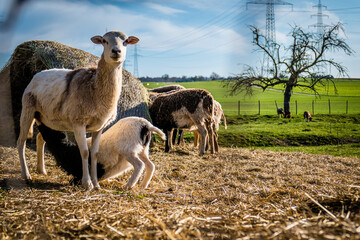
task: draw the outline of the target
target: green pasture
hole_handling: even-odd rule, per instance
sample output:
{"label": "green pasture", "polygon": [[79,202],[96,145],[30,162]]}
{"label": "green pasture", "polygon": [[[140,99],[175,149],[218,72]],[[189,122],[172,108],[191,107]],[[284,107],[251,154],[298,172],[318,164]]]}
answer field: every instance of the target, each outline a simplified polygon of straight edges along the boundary
{"label": "green pasture", "polygon": [[[220,102],[227,118],[228,127],[227,131],[220,125],[219,136],[219,144],[224,147],[234,147],[259,148],[277,151],[299,151],[317,154],[328,154],[338,156],[355,156],[360,157],[360,80],[336,80],[338,92],[337,96],[331,87],[324,88],[320,92],[321,96],[316,97],[299,89],[295,89],[291,101],[292,120],[280,118],[276,115],[275,100],[280,108],[283,104],[283,92],[278,90],[268,90],[264,92],[256,88],[252,97],[241,94],[234,96],[229,96],[221,81],[214,81],[178,83],[187,88],[198,88],[205,89],[212,93],[215,99]],[[310,110],[314,114],[313,122],[304,122],[302,116],[303,110]],[[143,83],[146,88],[154,88],[173,83]],[[188,141],[192,141],[193,135],[189,133],[184,136]],[[238,101],[240,101],[240,115],[238,115]],[[346,102],[348,102],[348,114],[346,114]],[[258,115],[259,107],[260,100],[260,115]],[[331,114],[329,116],[329,101]],[[296,112],[296,101],[297,103],[297,115]],[[314,112],[312,107],[314,101]]]}
{"label": "green pasture", "polygon": [[[329,114],[329,99],[330,101],[330,114],[353,114],[360,113],[360,80],[346,80],[342,79],[336,81],[338,93],[336,96],[334,90],[331,86],[326,86],[320,90],[319,89],[320,96],[315,96],[301,89],[295,89],[292,95],[291,102],[291,111],[293,115],[296,114],[296,109],[299,116],[306,110],[311,111],[314,115],[319,114]],[[205,89],[212,93],[215,99],[220,102],[226,115],[238,115],[239,111],[241,115],[251,115],[259,113],[259,100],[260,102],[260,115],[267,115],[276,114],[276,109],[275,100],[279,107],[283,107],[283,92],[279,89],[268,90],[264,92],[260,89],[254,89],[254,94],[251,96],[243,94],[239,94],[235,96],[229,96],[228,89],[223,88],[223,81],[205,81],[203,82],[194,82],[176,83],[188,88],[198,88]],[[154,88],[166,85],[172,84],[174,83],[143,83],[146,88]],[[240,102],[240,109],[239,108],[239,100]]]}

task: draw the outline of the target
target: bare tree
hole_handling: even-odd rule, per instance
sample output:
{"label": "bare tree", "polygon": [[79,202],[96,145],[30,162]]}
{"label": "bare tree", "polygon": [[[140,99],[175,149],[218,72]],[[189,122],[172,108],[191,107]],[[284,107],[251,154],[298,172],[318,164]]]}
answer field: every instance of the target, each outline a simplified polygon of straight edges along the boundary
{"label": "bare tree", "polygon": [[253,34],[253,44],[269,58],[270,63],[265,76],[256,68],[246,65],[243,72],[237,76],[234,81],[228,81],[225,85],[230,88],[230,94],[233,95],[242,92],[249,94],[253,94],[253,87],[259,87],[264,91],[269,88],[279,85],[284,86],[284,108],[285,112],[290,112],[290,100],[292,91],[294,87],[299,87],[305,89],[309,89],[319,96],[318,89],[329,84],[333,84],[336,94],[337,92],[335,82],[332,76],[327,72],[328,66],[335,68],[340,76],[347,76],[347,69],[340,63],[330,58],[328,58],[324,55],[329,52],[342,51],[349,55],[354,52],[340,35],[344,32],[343,25],[339,23],[325,30],[322,34],[305,32],[299,27],[295,26],[290,33],[292,41],[290,46],[281,46],[273,42],[268,41],[265,36],[260,33],[258,28],[251,26],[250,28]]}

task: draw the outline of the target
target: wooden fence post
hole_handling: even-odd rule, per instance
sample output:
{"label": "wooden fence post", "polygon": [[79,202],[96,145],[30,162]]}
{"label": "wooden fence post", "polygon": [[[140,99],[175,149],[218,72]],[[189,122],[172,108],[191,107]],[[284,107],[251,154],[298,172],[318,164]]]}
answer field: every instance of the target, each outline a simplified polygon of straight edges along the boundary
{"label": "wooden fence post", "polygon": [[238,115],[240,115],[240,99],[238,102]]}
{"label": "wooden fence post", "polygon": [[314,106],[314,100],[312,100],[312,111],[313,115],[315,115]]}
{"label": "wooden fence post", "polygon": [[331,115],[331,106],[330,99],[328,99],[329,109],[329,115]]}
{"label": "wooden fence post", "polygon": [[298,111],[297,104],[297,100],[295,100],[296,110],[296,116]]}
{"label": "wooden fence post", "polygon": [[259,110],[258,111],[258,115],[260,115],[260,99],[258,102],[258,106]]}
{"label": "wooden fence post", "polygon": [[348,114],[348,100],[346,100],[346,114]]}

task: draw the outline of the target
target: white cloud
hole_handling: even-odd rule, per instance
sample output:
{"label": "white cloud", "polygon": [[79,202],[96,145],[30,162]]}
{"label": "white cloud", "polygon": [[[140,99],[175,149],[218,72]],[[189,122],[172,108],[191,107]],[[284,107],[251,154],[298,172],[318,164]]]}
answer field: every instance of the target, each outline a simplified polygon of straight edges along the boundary
{"label": "white cloud", "polygon": [[[236,64],[240,62],[250,63],[257,56],[252,52],[254,48],[251,43],[251,33],[245,24],[253,24],[248,20],[253,16],[265,23],[265,12],[259,11],[240,13],[244,15],[236,26],[231,23],[206,26],[206,28],[197,28],[189,23],[176,21],[176,18],[162,19],[155,15],[151,15],[142,8],[126,10],[114,5],[99,5],[84,1],[67,1],[63,0],[51,1],[34,1],[29,2],[21,15],[13,36],[12,50],[19,44],[25,41],[37,39],[42,40],[52,40],[93,53],[99,56],[102,50],[100,46],[94,45],[89,39],[95,35],[101,35],[110,30],[119,30],[129,35],[134,35],[140,38],[139,53],[144,56],[138,60],[142,70],[147,69],[145,73],[140,70],[140,74],[152,76],[167,73],[171,75],[185,75],[197,75],[209,71],[208,75],[213,71],[225,76],[230,72],[236,72]],[[276,20],[277,38],[279,42],[284,43],[288,41],[288,34],[290,30],[290,24],[301,23],[304,29],[308,29],[308,25],[313,24],[317,19],[311,19],[310,15],[316,13],[316,9],[312,9],[313,3],[309,3],[302,10],[313,12],[303,12],[295,8],[293,13],[283,10],[276,12]],[[231,55],[231,64],[235,67],[231,70],[224,70],[227,66],[221,67],[226,60],[230,58]],[[338,18],[332,14],[324,12],[330,16],[326,23],[336,22]],[[180,14],[182,10],[168,7],[168,13]],[[184,2],[188,0],[177,0],[178,4]],[[203,5],[205,0],[199,0]],[[132,54],[129,50],[129,59]],[[357,51],[357,47],[351,46]],[[171,73],[177,70],[177,74]],[[190,11],[188,6],[185,10]]]}
{"label": "white cloud", "polygon": [[172,15],[180,13],[184,13],[186,12],[182,10],[169,7],[158,4],[152,3],[146,3],[146,5],[152,9],[153,9],[164,14],[168,15]]}

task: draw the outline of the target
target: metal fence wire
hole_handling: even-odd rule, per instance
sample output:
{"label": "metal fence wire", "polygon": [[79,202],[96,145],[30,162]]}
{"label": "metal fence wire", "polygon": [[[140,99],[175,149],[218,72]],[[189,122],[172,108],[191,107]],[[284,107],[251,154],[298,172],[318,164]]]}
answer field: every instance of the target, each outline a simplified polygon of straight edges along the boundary
{"label": "metal fence wire", "polygon": [[[306,111],[310,111],[312,115],[321,114],[360,114],[360,101],[355,100],[333,101],[329,99],[325,100],[318,100],[306,101],[302,102],[297,100],[290,102],[290,110],[292,115],[302,115]],[[223,108],[228,110],[224,114],[239,115],[252,115],[256,114],[263,115],[270,115],[277,114],[277,107],[283,108],[284,104],[283,102],[272,102],[250,101],[240,100],[236,102],[231,102],[223,103]]]}

